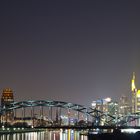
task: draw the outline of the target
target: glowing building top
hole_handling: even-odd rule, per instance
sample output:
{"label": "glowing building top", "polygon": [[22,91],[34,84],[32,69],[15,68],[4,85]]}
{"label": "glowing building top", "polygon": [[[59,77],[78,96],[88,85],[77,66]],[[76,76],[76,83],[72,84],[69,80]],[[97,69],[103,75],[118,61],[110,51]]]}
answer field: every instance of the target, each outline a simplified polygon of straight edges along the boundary
{"label": "glowing building top", "polygon": [[1,106],[4,107],[5,106],[6,107],[10,105],[10,102],[11,104],[14,100],[13,92],[12,89],[8,88],[7,88],[3,89],[3,90],[1,98]]}
{"label": "glowing building top", "polygon": [[137,90],[137,89],[135,85],[135,73],[133,73],[132,83],[131,83],[132,97],[132,113],[136,113],[140,112],[140,90]]}
{"label": "glowing building top", "polygon": [[133,76],[131,84],[131,91],[134,92],[136,91],[135,80],[135,73],[133,71]]}

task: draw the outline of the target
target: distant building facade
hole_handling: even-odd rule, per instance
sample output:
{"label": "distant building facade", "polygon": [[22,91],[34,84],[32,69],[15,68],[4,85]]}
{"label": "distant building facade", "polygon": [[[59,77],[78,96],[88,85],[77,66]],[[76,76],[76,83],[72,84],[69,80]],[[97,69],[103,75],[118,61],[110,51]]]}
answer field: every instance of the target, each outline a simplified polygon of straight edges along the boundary
{"label": "distant building facade", "polygon": [[3,90],[1,98],[1,105],[2,109],[4,107],[9,107],[10,105],[10,103],[14,102],[14,97],[12,89],[8,88],[7,88],[3,89]]}
{"label": "distant building facade", "polygon": [[92,104],[91,104],[93,109],[95,109],[95,108],[100,111],[105,112],[109,111],[108,110],[108,106],[111,101],[111,98],[107,98],[103,99],[99,99],[97,100],[92,102]]}
{"label": "distant building facade", "polygon": [[119,110],[118,110],[120,115],[124,115],[122,116],[127,115],[131,113],[131,108],[129,104],[128,97],[124,95],[120,98],[119,103]]}
{"label": "distant building facade", "polygon": [[[13,101],[14,103],[14,97],[13,92],[11,88],[7,88],[3,89],[3,91],[1,97],[1,107],[2,109],[10,107],[10,105]],[[11,122],[14,118],[14,112],[12,111],[6,111],[8,112],[3,112],[2,117],[1,115],[2,119],[1,121],[4,123]]]}

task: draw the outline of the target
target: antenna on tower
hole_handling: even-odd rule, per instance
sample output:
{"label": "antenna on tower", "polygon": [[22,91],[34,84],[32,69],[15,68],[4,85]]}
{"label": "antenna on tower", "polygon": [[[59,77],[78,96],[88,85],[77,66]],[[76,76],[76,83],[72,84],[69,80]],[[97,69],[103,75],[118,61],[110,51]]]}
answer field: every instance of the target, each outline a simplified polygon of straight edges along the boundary
{"label": "antenna on tower", "polygon": [[131,90],[133,93],[136,89],[135,82],[135,72],[133,72],[133,75],[131,83]]}
{"label": "antenna on tower", "polygon": [[133,78],[135,81],[135,72],[133,72]]}

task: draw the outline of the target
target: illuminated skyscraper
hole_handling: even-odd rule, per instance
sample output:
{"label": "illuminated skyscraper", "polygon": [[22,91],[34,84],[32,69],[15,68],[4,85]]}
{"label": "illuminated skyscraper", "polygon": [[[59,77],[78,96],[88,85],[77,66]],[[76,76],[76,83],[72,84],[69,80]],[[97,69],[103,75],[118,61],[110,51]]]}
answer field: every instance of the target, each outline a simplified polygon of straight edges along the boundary
{"label": "illuminated skyscraper", "polygon": [[138,90],[136,96],[136,112],[140,112],[140,90]]}
{"label": "illuminated skyscraper", "polygon": [[[8,88],[7,88],[3,89],[3,90],[1,98],[1,108],[6,108],[10,107],[10,103],[14,102],[14,98],[12,89]],[[2,117],[1,115],[2,121],[2,122],[6,124],[7,126],[8,121],[10,123],[14,118],[14,112],[12,111],[6,111],[8,112],[3,112]]]}
{"label": "illuminated skyscraper", "polygon": [[8,88],[5,88],[4,90],[3,88],[3,92],[1,98],[1,105],[2,109],[4,107],[9,107],[10,105],[10,103],[14,102],[14,98],[12,89]]}
{"label": "illuminated skyscraper", "polygon": [[136,94],[137,90],[135,84],[135,73],[133,73],[132,82],[131,80],[131,84],[132,98],[132,113],[135,113],[136,111]]}
{"label": "illuminated skyscraper", "polygon": [[127,96],[124,96],[124,95],[120,98],[119,103],[119,114],[122,115],[126,115],[130,113],[131,111],[131,106],[130,108]]}
{"label": "illuminated skyscraper", "polygon": [[140,90],[137,90],[135,83],[135,73],[133,73],[133,76],[131,84],[132,98],[132,113],[135,113],[140,112]]}
{"label": "illuminated skyscraper", "polygon": [[95,109],[95,108],[100,111],[105,112],[109,111],[108,110],[108,106],[111,101],[111,98],[107,97],[109,98],[101,99],[96,100],[98,101],[93,101],[92,104],[91,104],[93,109]]}

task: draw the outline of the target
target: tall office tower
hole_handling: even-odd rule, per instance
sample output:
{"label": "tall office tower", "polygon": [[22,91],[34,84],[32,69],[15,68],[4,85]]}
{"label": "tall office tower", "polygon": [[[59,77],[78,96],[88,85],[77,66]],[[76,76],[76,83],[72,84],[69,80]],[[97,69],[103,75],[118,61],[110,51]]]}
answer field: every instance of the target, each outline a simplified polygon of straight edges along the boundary
{"label": "tall office tower", "polygon": [[128,102],[128,98],[127,97],[123,95],[120,99],[119,102],[119,114],[122,115],[126,115],[131,112],[129,111],[131,110]]}
{"label": "tall office tower", "polygon": [[109,103],[108,108],[108,113],[113,116],[116,115],[114,116],[118,115],[118,108],[119,110],[118,102],[113,102],[113,101]]}
{"label": "tall office tower", "polygon": [[140,90],[137,90],[137,89],[135,85],[135,73],[133,73],[132,83],[131,84],[132,98],[132,113],[135,113],[140,112]]}
{"label": "tall office tower", "polygon": [[136,111],[137,113],[140,112],[140,90],[138,90],[136,94]]}
{"label": "tall office tower", "polygon": [[97,101],[93,101],[92,104],[91,104],[93,109],[97,108],[96,109],[103,112],[107,112],[108,110],[108,106],[112,99],[108,97],[109,98],[99,99]]}
{"label": "tall office tower", "polygon": [[2,109],[4,107],[9,107],[10,105],[10,103],[14,102],[14,98],[12,89],[8,88],[5,88],[4,90],[3,88],[3,92],[1,98],[1,105]]}
{"label": "tall office tower", "polygon": [[107,113],[109,113],[111,115],[117,115],[114,113],[117,113],[117,105],[118,107],[117,103],[114,103],[111,98],[107,97],[109,98],[99,99],[97,100],[92,102],[92,104],[91,104],[93,109],[95,109],[99,111],[99,112],[95,112],[92,114],[96,116],[97,114],[98,116],[100,111],[101,114],[100,115],[102,119],[101,118],[99,124],[101,125],[105,125],[105,124],[107,121],[108,123],[110,118],[103,115],[102,114],[102,112]]}
{"label": "tall office tower", "polygon": [[137,91],[135,83],[135,73],[133,71],[133,75],[131,83],[132,99],[132,113],[136,113],[136,95]]}
{"label": "tall office tower", "polygon": [[[14,102],[14,98],[12,89],[8,88],[7,88],[3,89],[3,90],[1,98],[1,106],[2,108],[6,108],[10,107],[10,103]],[[14,118],[14,112],[12,111],[6,111],[8,112],[3,112],[2,116],[3,120],[3,122],[9,123],[8,122],[10,123]]]}

